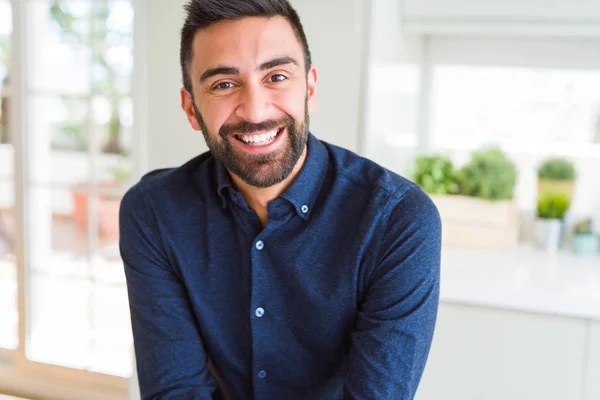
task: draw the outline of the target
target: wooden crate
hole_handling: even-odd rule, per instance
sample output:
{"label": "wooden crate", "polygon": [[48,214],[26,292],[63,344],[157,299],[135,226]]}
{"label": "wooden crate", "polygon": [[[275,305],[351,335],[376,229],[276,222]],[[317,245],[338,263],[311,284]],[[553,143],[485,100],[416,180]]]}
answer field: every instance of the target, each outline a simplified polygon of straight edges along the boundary
{"label": "wooden crate", "polygon": [[433,195],[430,196],[436,205],[440,213],[442,221],[442,240],[444,245],[469,248],[505,251],[512,249],[518,243],[518,212],[515,200],[497,201],[493,202],[471,197],[455,195],[443,196]]}

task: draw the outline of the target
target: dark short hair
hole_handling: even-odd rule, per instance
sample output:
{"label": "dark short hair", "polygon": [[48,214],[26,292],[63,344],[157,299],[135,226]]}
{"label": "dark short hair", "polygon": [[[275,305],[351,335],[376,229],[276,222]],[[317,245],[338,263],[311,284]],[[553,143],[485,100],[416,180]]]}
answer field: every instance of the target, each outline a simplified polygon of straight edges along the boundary
{"label": "dark short hair", "polygon": [[192,58],[192,44],[195,33],[199,30],[210,26],[221,21],[240,19],[246,17],[265,17],[282,16],[290,23],[297,37],[303,48],[305,65],[307,73],[312,62],[308,42],[298,15],[288,0],[190,0],[184,7],[187,14],[181,33],[180,57],[183,85],[185,89],[192,93],[192,86],[188,71]]}

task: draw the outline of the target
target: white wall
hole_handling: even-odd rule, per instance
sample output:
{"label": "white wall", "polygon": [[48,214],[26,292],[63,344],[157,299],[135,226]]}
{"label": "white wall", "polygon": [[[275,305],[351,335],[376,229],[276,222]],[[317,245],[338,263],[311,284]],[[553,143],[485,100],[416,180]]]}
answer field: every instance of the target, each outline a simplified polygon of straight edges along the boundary
{"label": "white wall", "polygon": [[368,1],[360,0],[292,0],[293,5],[300,15],[310,46],[314,64],[319,72],[319,81],[317,85],[317,109],[311,119],[311,130],[319,138],[355,151],[359,151],[362,119],[364,74],[367,60],[368,20],[369,16]]}
{"label": "white wall", "polygon": [[146,89],[147,93],[147,111],[146,116],[148,144],[148,167],[152,169],[179,165],[207,149],[202,134],[191,129],[183,112],[180,107],[180,101],[181,75],[179,63],[179,51],[180,31],[184,18],[183,6],[186,0],[153,0],[145,2],[147,42],[147,58],[144,62],[147,67]]}
{"label": "white wall", "polygon": [[[363,50],[368,16],[368,2],[361,0],[292,0],[293,5],[299,13],[307,34],[314,62],[319,73],[317,108],[311,119],[311,129],[315,135],[324,140],[357,151],[359,147],[362,118],[362,79],[365,54]],[[206,150],[202,135],[189,127],[180,105],[179,90],[181,86],[179,63],[179,35],[184,16],[183,7],[185,0],[156,1],[145,1],[147,40],[147,76],[144,81],[147,92],[148,111],[146,120],[148,132],[148,169],[178,165]]]}

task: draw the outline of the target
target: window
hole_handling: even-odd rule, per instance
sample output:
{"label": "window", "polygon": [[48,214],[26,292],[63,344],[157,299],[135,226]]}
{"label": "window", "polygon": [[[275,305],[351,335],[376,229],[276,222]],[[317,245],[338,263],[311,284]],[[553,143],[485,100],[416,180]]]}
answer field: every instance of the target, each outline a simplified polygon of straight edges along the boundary
{"label": "window", "polygon": [[29,219],[26,231],[28,235],[31,296],[28,357],[35,361],[125,376],[131,374],[130,340],[124,279],[118,251],[118,208],[132,160],[128,157],[132,119],[131,101],[129,97],[133,41],[132,32],[133,12],[129,1],[73,1],[50,0],[29,3],[26,15],[32,16],[27,101],[26,112],[37,117],[29,119],[27,157],[30,167],[27,179]]}
{"label": "window", "polygon": [[[132,138],[133,112],[132,88],[134,11],[132,0],[41,0],[13,3],[13,11],[8,0],[0,0],[0,82],[8,80],[8,88],[1,92],[3,98],[0,129],[0,312],[4,321],[0,326],[0,350],[22,354],[27,362],[18,366],[44,371],[67,371],[71,377],[115,383],[119,377],[129,377],[132,372],[132,342],[124,273],[118,246],[118,213],[120,200],[131,181],[136,161]],[[7,110],[15,93],[25,117],[7,122]],[[22,65],[16,81],[10,79],[11,65]],[[19,50],[11,62],[11,41],[19,44]],[[13,251],[16,242],[23,242],[23,252]],[[25,322],[25,329],[19,330],[19,319]],[[16,228],[20,224],[23,228],[19,238]],[[17,302],[19,291],[24,299]],[[21,136],[12,138],[13,130]]]}
{"label": "window", "polygon": [[600,118],[600,72],[588,70],[578,70],[481,66],[440,65],[435,67],[433,77],[432,132],[434,146],[445,148],[473,148],[491,144],[495,144],[516,149],[546,148],[550,145],[567,145],[585,147],[592,143],[600,143],[598,131]]}
{"label": "window", "polygon": [[390,63],[378,63],[372,65],[369,70],[368,109],[367,122],[370,132],[376,135],[392,137],[394,141],[415,145],[419,100],[420,96],[419,79],[419,71],[417,66],[401,65]]}
{"label": "window", "polygon": [[432,150],[445,152],[460,164],[468,158],[470,150],[488,145],[500,145],[515,163],[519,174],[515,195],[521,211],[530,212],[535,209],[536,189],[536,168],[543,159],[550,156],[563,156],[573,161],[578,172],[577,187],[570,214],[575,218],[593,213],[600,203],[600,193],[595,176],[600,164],[600,58],[596,41],[583,38],[575,39],[547,38],[487,38],[433,37],[430,42],[429,51],[432,73],[430,102],[427,112],[430,122],[429,137]]}
{"label": "window", "polygon": [[[469,159],[471,150],[489,145],[500,145],[515,162],[518,172],[516,199],[520,209],[526,213],[535,209],[537,165],[547,156],[563,156],[573,161],[578,172],[577,188],[571,209],[573,216],[593,214],[600,204],[600,187],[596,184],[600,161],[600,57],[596,40],[583,37],[553,38],[501,36],[434,35],[418,38],[420,45],[414,45],[415,38],[380,27],[379,23],[397,24],[385,20],[383,12],[374,23],[375,31],[386,32],[369,67],[366,136],[363,150],[367,156],[410,179],[416,154],[442,151],[460,166]],[[388,42],[397,47],[396,51],[386,46]]]}
{"label": "window", "polygon": [[421,100],[420,75],[419,67],[415,65],[406,65],[383,62],[371,64],[369,71],[366,107],[366,126],[369,139],[365,141],[363,151],[366,156],[386,167],[403,173],[411,168],[414,149],[417,143],[419,106]]}

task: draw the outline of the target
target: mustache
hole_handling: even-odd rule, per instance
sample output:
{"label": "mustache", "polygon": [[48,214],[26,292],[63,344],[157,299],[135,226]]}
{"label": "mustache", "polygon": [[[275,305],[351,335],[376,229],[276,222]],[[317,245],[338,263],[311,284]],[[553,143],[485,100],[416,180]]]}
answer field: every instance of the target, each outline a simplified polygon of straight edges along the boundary
{"label": "mustache", "polygon": [[253,123],[245,121],[237,124],[229,125],[223,125],[219,131],[219,135],[224,139],[229,136],[239,134],[249,134],[258,131],[266,131],[285,126],[289,127],[294,125],[294,121],[292,117],[287,115],[279,119],[272,119],[257,123]]}

